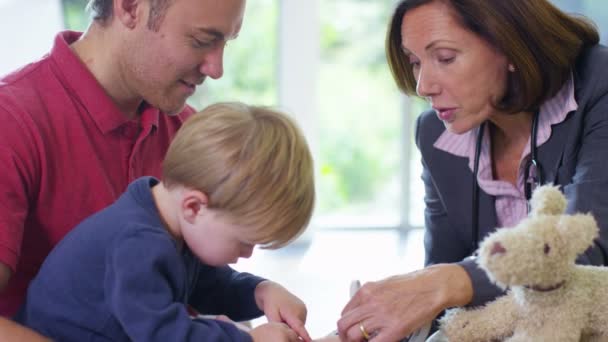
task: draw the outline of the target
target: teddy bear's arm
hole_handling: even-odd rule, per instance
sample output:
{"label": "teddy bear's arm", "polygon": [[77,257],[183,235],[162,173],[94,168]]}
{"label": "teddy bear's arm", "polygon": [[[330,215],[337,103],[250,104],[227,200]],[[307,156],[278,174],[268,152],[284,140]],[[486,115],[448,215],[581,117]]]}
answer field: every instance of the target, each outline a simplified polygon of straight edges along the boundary
{"label": "teddy bear's arm", "polygon": [[482,307],[474,309],[450,309],[440,321],[442,331],[448,337],[449,341],[485,341],[497,339],[502,340],[512,334],[517,320],[517,308],[511,296],[505,295],[489,303]]}
{"label": "teddy bear's arm", "polygon": [[588,270],[591,274],[588,284],[593,284],[594,289],[593,294],[589,297],[593,299],[588,303],[590,316],[587,325],[588,331],[603,336],[604,339],[608,341],[608,292],[606,289],[606,284],[608,284],[608,267],[597,268],[589,266],[581,266]]}

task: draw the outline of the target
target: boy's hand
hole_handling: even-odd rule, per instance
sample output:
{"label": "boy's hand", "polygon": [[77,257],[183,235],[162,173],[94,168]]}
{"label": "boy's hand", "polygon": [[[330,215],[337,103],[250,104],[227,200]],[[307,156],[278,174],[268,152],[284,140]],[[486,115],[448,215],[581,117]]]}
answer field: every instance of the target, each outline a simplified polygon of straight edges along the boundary
{"label": "boy's hand", "polygon": [[307,312],[305,304],[297,297],[280,285],[274,282],[266,280],[258,284],[255,290],[255,296],[257,305],[265,314],[270,322],[278,322],[287,324],[303,341],[310,342],[312,340],[305,327]]}
{"label": "boy's hand", "polygon": [[265,342],[269,341],[284,342],[301,342],[300,338],[299,338],[297,333],[285,324],[283,323],[271,322],[259,326],[253,329],[249,332],[254,342]]}
{"label": "boy's hand", "polygon": [[251,328],[242,323],[236,322],[232,320],[227,316],[223,315],[219,315],[214,318],[214,319],[226,322],[231,323],[241,330],[246,332],[250,332],[251,330]]}

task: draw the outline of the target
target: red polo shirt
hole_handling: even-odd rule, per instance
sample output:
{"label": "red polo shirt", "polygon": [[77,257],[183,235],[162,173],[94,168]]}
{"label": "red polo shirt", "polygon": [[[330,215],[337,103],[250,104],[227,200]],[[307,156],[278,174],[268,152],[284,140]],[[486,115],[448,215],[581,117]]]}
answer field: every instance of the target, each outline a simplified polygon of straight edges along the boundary
{"label": "red polo shirt", "polygon": [[81,33],[63,32],[57,36],[51,53],[37,62],[30,64],[0,80],[0,261],[10,267],[14,272],[8,287],[0,296],[0,314],[13,315],[21,304],[29,283],[54,245],[71,229],[83,219],[115,201],[131,181],[143,175],[160,176],[162,160],[170,142],[185,117],[193,112],[189,107],[178,116],[168,116],[151,107],[145,108],[139,120],[127,120],[90,72],[71,50],[69,44],[78,39]]}

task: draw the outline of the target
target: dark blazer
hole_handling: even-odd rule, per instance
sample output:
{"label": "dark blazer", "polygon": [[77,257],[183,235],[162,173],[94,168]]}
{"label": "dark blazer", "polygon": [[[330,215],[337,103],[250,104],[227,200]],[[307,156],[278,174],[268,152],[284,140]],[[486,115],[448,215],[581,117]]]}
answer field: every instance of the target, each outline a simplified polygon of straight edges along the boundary
{"label": "dark blazer", "polygon": [[[601,265],[608,263],[608,48],[598,45],[589,49],[579,57],[573,71],[576,98],[578,109],[569,113],[564,121],[552,127],[552,132],[548,141],[538,148],[538,159],[543,167],[546,182],[560,185],[568,200],[567,213],[592,212],[600,227],[600,236],[592,247],[577,261],[584,264]],[[463,266],[473,280],[474,296],[471,305],[479,305],[495,298],[503,292],[491,283],[485,274],[477,265],[473,257],[472,224],[472,190],[473,174],[468,165],[468,158],[459,157],[437,149],[433,145],[445,129],[443,124],[432,110],[424,113],[418,118],[416,126],[416,143],[421,152],[423,168],[422,178],[425,185],[425,233],[426,265],[441,263],[457,263]],[[496,229],[497,223],[494,197],[479,189],[479,234],[481,239]]]}

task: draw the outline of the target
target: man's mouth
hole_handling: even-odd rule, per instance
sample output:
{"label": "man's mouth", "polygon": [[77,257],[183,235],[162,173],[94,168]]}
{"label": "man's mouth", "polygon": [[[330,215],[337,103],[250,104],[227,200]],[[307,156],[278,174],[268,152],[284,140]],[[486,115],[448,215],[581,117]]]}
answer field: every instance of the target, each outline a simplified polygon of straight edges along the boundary
{"label": "man's mouth", "polygon": [[194,91],[196,88],[196,84],[188,82],[188,81],[181,80],[180,82],[189,88],[193,89]]}

